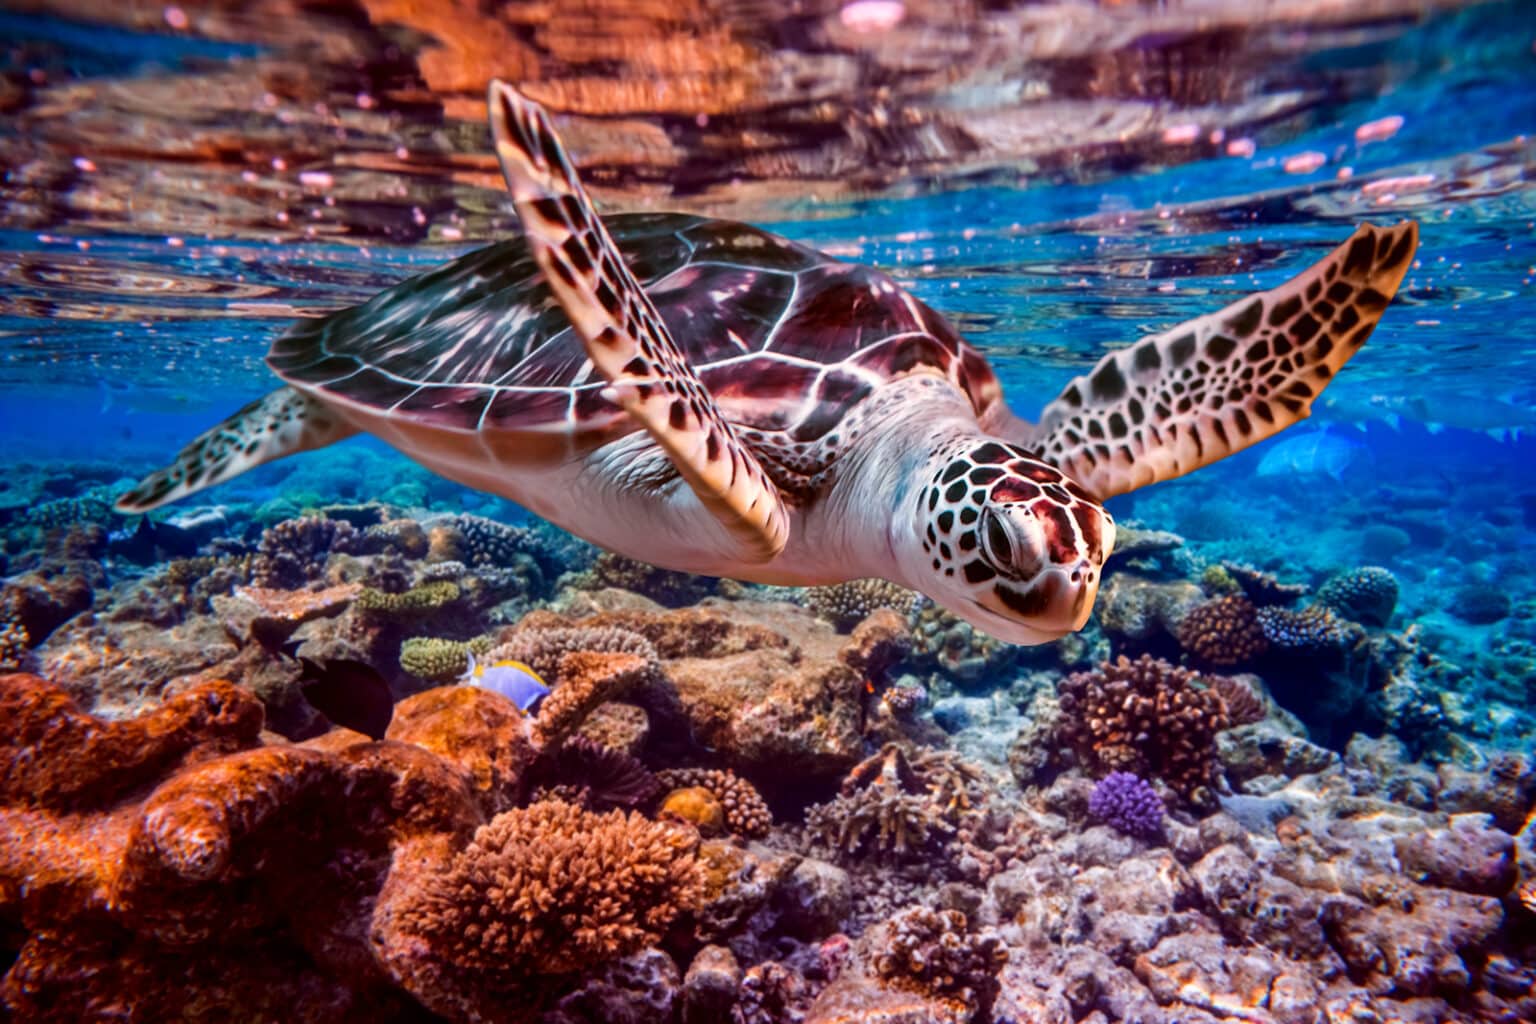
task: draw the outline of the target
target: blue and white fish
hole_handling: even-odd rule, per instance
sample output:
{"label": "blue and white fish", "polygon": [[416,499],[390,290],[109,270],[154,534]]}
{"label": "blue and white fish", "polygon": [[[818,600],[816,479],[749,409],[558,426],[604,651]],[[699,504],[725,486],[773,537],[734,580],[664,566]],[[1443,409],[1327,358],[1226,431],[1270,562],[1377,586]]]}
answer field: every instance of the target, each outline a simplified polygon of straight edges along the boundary
{"label": "blue and white fish", "polygon": [[459,680],[462,684],[474,686],[501,694],[514,702],[521,711],[528,711],[550,692],[550,688],[534,670],[522,662],[508,659],[484,665],[478,663],[474,655],[470,652],[467,672]]}

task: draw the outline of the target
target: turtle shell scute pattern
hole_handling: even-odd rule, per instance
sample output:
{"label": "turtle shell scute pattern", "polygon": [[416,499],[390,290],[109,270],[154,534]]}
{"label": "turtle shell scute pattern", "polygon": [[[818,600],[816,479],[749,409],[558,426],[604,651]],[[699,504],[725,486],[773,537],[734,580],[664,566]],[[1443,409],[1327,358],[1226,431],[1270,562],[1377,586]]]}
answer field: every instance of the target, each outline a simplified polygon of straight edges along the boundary
{"label": "turtle shell scute pattern", "polygon": [[[823,438],[881,383],[916,371],[945,377],[966,392],[979,414],[1001,398],[1000,386],[984,358],[934,312],[878,270],[839,261],[751,226],[678,214],[620,214],[605,221],[626,261],[727,419],[752,431],[803,444]],[[466,431],[527,431],[559,434],[628,432],[624,411],[600,395],[608,383],[592,365],[520,237],[484,247],[331,317],[297,324],[274,343],[267,362],[282,378],[317,396],[381,411],[422,427]]]}

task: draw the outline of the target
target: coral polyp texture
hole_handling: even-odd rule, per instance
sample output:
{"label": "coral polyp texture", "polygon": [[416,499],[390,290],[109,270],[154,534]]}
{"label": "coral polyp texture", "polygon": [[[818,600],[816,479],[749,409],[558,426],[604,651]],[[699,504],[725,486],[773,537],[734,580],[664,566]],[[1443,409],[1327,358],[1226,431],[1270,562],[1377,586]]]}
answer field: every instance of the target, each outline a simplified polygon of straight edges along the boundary
{"label": "coral polyp texture", "polygon": [[702,871],[695,853],[699,838],[695,831],[648,820],[635,812],[592,813],[554,799],[501,813],[477,829],[467,846],[440,859],[424,858],[390,880],[374,920],[374,940],[411,989],[450,1009],[457,1003],[452,991],[440,991],[444,971],[473,976],[458,984],[514,994],[532,977],[575,973],[638,950],[657,941],[678,915],[692,908],[702,893]]}
{"label": "coral polyp texture", "polygon": [[1178,627],[1177,638],[1181,646],[1196,661],[1210,666],[1229,667],[1245,664],[1263,654],[1269,646],[1253,602],[1243,595],[1231,595],[1209,601],[1190,609]]}
{"label": "coral polyp texture", "polygon": [[1400,583],[1390,569],[1378,566],[1366,566],[1339,573],[1329,578],[1318,590],[1316,596],[1318,603],[1333,609],[1346,619],[1372,626],[1386,626],[1394,611],[1400,594]]}
{"label": "coral polyp texture", "polygon": [[1124,657],[1103,664],[1095,671],[1070,674],[1058,686],[1061,713],[1058,726],[1060,737],[1097,776],[1120,770],[1163,780],[1186,801],[1207,807],[1214,801],[1218,767],[1215,744],[1216,734],[1229,726],[1225,703],[1217,693],[1196,684],[1196,674],[1145,654],[1134,662]]}
{"label": "coral polyp texture", "polygon": [[1122,834],[1143,838],[1152,838],[1162,834],[1165,809],[1162,799],[1153,787],[1142,778],[1130,772],[1111,772],[1095,785],[1089,800],[1089,812],[1092,818],[1109,825]]}

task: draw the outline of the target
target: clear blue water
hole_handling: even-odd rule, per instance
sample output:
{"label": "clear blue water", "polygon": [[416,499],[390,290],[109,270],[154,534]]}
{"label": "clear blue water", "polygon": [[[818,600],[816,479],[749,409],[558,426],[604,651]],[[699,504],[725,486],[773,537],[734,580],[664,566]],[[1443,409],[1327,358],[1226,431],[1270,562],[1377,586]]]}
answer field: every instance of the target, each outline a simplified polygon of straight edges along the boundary
{"label": "clear blue water", "polygon": [[[1016,410],[1027,417],[1106,350],[1284,280],[1367,221],[1420,220],[1423,240],[1413,272],[1373,338],[1297,431],[1330,431],[1360,450],[1340,478],[1306,472],[1256,477],[1274,440],[1192,477],[1121,500],[1119,514],[1178,531],[1216,502],[1250,538],[1230,553],[1308,583],[1371,558],[1359,539],[1369,527],[1409,520],[1412,543],[1392,556],[1410,618],[1429,624],[1462,662],[1531,651],[1536,634],[1536,194],[1536,23],[1517,1],[1417,17],[1410,10],[1329,30],[1298,21],[1268,26],[1248,65],[1216,66],[1233,81],[1187,104],[1173,87],[1142,89],[1138,129],[1016,163],[959,146],[886,173],[878,187],[840,186],[834,169],[801,184],[769,175],[662,196],[655,167],[631,181],[609,153],[596,176],[609,207],[679,206],[744,214],[794,239],[887,269],[991,355]],[[290,318],[343,307],[510,229],[473,121],[474,93],[447,94],[441,104],[379,103],[395,64],[326,79],[327,99],[308,108],[273,83],[237,84],[296,51],[291,38],[264,25],[152,23],[101,11],[98,16],[0,15],[11,104],[0,131],[6,154],[0,215],[0,452],[13,474],[126,480],[158,464],[190,436],[271,386],[261,356]],[[211,503],[336,483],[341,498],[368,498],[369,482],[413,473],[382,446],[364,440],[269,467],[205,496]],[[1470,626],[1452,613],[1467,583],[1505,590],[1516,611],[1495,626]],[[582,119],[573,146],[633,127],[642,114],[605,119],[600,111]],[[431,502],[515,516],[503,503],[433,484]],[[693,136],[675,111],[655,118],[684,148]],[[912,102],[977,107],[996,101],[943,93]],[[1150,19],[1146,35],[1117,52],[1162,51]],[[998,74],[1028,94],[1024,63]],[[1491,671],[1520,674],[1518,658]]]}

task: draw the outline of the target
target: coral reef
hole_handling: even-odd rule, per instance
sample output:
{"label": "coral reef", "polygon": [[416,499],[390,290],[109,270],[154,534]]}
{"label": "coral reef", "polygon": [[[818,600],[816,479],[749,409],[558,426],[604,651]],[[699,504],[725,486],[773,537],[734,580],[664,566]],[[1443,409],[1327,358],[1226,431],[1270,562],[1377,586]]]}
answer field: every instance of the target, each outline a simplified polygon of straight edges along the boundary
{"label": "coral reef", "polygon": [[1266,712],[1265,703],[1255,686],[1239,677],[1227,676],[1207,676],[1204,680],[1208,687],[1219,695],[1223,703],[1228,722],[1234,727],[1256,723],[1264,719]]}
{"label": "coral reef", "polygon": [[876,754],[854,766],[834,800],[811,808],[806,816],[810,837],[845,858],[867,852],[899,859],[931,854],[955,835],[964,815],[978,798],[982,776],[950,751],[914,751],[898,743],[889,743]]}
{"label": "coral reef", "polygon": [[1114,662],[1105,662],[1094,672],[1073,673],[1058,685],[1061,712],[1057,734],[1096,775],[1123,770],[1164,781],[1191,805],[1207,807],[1214,803],[1217,766],[1214,741],[1217,732],[1229,726],[1225,705],[1218,693],[1195,686],[1196,676],[1184,669],[1146,655],[1133,662],[1123,656]]}
{"label": "coral reef", "polygon": [[765,838],[773,825],[773,816],[759,793],[750,783],[728,770],[710,769],[669,769],[656,774],[663,786],[675,789],[698,787],[709,791],[721,804],[726,825],[732,833],[748,838]]}
{"label": "coral reef", "polygon": [[472,651],[478,659],[487,656],[494,642],[490,637],[481,637],[466,642],[437,637],[412,637],[401,644],[399,663],[402,670],[416,677],[438,683],[450,683],[467,673],[469,656]]}
{"label": "coral reef", "polygon": [[804,604],[819,616],[831,623],[841,632],[849,632],[878,608],[888,608],[907,616],[918,608],[922,599],[914,592],[891,582],[879,579],[858,579],[830,586],[806,588],[803,598]]}
{"label": "coral reef", "polygon": [[537,977],[575,973],[637,951],[657,941],[670,923],[697,902],[703,888],[696,833],[647,820],[635,812],[593,813],[552,799],[501,813],[477,829],[466,847],[443,856],[427,854],[404,870],[397,867],[382,890],[371,939],[394,976],[430,1008],[454,1018],[474,1017],[501,998],[514,998]]}
{"label": "coral reef", "polygon": [[1254,606],[1245,596],[1231,595],[1206,602],[1191,608],[1178,627],[1176,636],[1181,646],[1192,658],[1203,664],[1222,667],[1238,666],[1252,661],[1267,650],[1268,642]]}
{"label": "coral reef", "polygon": [[1375,626],[1385,626],[1390,619],[1398,600],[1400,588],[1397,578],[1390,570],[1377,566],[1367,566],[1334,575],[1318,589],[1316,597],[1319,604],[1330,607],[1349,620]]}

